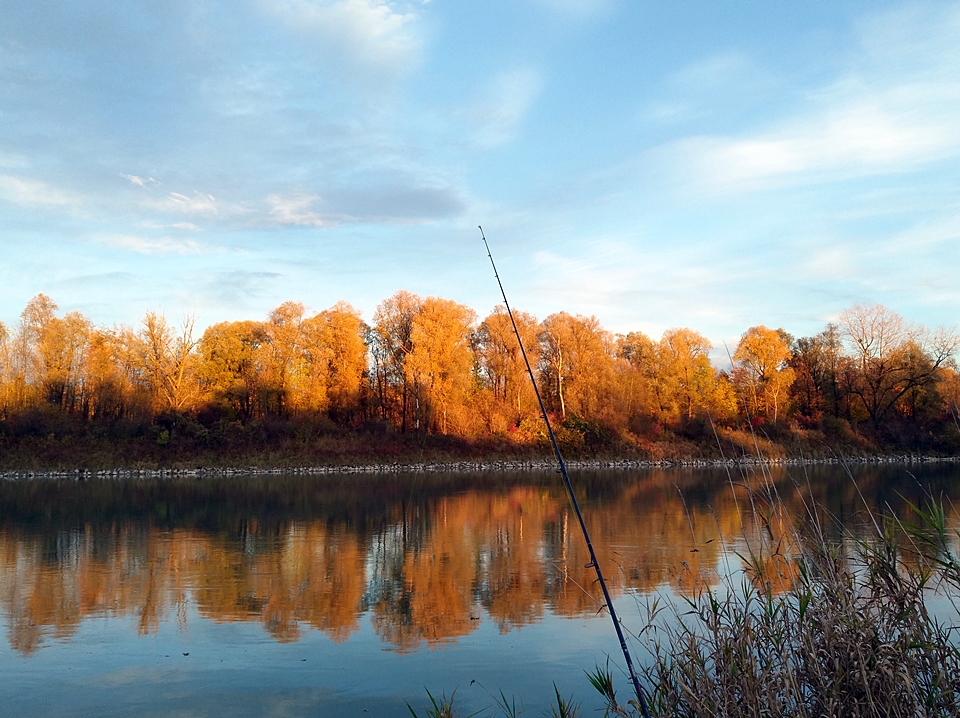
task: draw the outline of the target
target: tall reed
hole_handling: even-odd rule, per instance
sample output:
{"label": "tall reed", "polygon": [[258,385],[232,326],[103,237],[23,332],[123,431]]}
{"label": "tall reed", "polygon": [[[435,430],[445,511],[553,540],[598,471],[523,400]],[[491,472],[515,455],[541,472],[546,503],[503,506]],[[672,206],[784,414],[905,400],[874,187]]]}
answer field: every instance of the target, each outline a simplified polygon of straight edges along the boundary
{"label": "tall reed", "polygon": [[[691,595],[651,611],[641,641],[648,654],[642,670],[652,714],[661,716],[799,718],[828,716],[927,717],[960,715],[960,613],[954,600],[960,587],[960,567],[954,546],[959,536],[948,532],[944,507],[933,501],[923,510],[913,507],[920,521],[912,526],[892,516],[870,516],[871,536],[828,541],[820,512],[810,505],[805,522],[786,531],[773,522],[780,508],[769,492],[763,497],[750,496],[750,511],[763,527],[762,540],[744,541],[742,574],[711,587],[701,582]],[[636,715],[634,707],[618,705],[608,670],[598,670],[590,680],[606,699],[608,712],[621,716]],[[773,502],[770,513],[760,511],[758,497]],[[931,612],[932,600],[940,603],[940,617]]]}
{"label": "tall reed", "polygon": [[[867,514],[867,534],[858,538],[849,530],[832,539],[825,528],[830,518],[808,500],[805,518],[791,520],[769,476],[761,472],[760,482],[731,480],[731,487],[743,497],[744,524],[753,520],[760,530],[724,547],[726,554],[740,559],[742,570],[714,585],[690,575],[682,583],[693,587],[688,594],[672,600],[658,599],[647,607],[646,626],[637,639],[646,656],[639,662],[643,688],[652,715],[667,718],[843,718],[926,718],[960,716],[960,532],[949,528],[947,507],[932,499],[923,507],[908,505],[917,518],[912,524],[892,515]],[[619,703],[609,664],[586,675],[606,704],[606,715],[635,718],[641,714],[636,700]],[[579,707],[556,691],[557,702],[544,715],[577,715]],[[519,715],[503,698],[490,715]]]}

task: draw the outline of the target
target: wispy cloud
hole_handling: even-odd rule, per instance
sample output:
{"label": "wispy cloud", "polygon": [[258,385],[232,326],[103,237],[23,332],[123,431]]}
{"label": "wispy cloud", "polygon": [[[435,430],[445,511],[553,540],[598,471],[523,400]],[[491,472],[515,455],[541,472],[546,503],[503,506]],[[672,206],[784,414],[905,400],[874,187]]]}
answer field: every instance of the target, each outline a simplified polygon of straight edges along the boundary
{"label": "wispy cloud", "polygon": [[254,271],[242,269],[205,273],[191,278],[199,294],[204,300],[203,304],[211,308],[224,308],[229,315],[234,315],[238,308],[246,309],[253,299],[271,295],[278,286],[286,286],[289,282],[289,277],[275,271]]}
{"label": "wispy cloud", "polygon": [[782,92],[782,85],[769,69],[759,64],[741,49],[726,49],[700,58],[665,76],[658,92],[643,100],[637,114],[639,120],[670,126],[697,121],[709,121],[726,115],[746,112],[762,103],[764,99]]}
{"label": "wispy cloud", "polygon": [[[859,47],[848,70],[823,88],[809,93],[801,111],[772,122],[752,134],[736,136],[695,136],[679,139],[654,151],[652,157],[684,173],[688,182],[708,192],[721,194],[916,170],[920,166],[960,155],[960,74],[943,73],[943,67],[960,68],[960,44],[937,41],[945,33],[955,38],[960,34],[960,13],[953,10],[926,17],[930,42],[918,45],[910,28],[898,32],[902,14],[887,14],[865,24]],[[709,72],[702,65],[690,69],[691,77],[722,71],[722,62]],[[895,62],[906,46],[911,48],[910,63]]]}
{"label": "wispy cloud", "polygon": [[[0,167],[8,169],[12,169],[21,170],[29,167],[29,161],[26,156],[19,153],[13,153],[7,152],[0,148]],[[0,117],[2,117],[2,111],[0,111]]]}
{"label": "wispy cloud", "polygon": [[105,235],[98,238],[100,242],[115,247],[143,254],[173,254],[188,255],[201,253],[204,249],[203,245],[193,240],[189,239],[166,236],[156,237],[147,237],[136,235]]}
{"label": "wispy cloud", "polygon": [[286,197],[275,194],[267,196],[266,201],[269,207],[269,215],[277,224],[319,227],[331,227],[352,219],[349,215],[328,216],[314,210],[314,206],[321,198],[310,195],[298,195]]}
{"label": "wispy cloud", "polygon": [[156,180],[151,177],[145,178],[136,175],[121,173],[121,177],[127,180],[130,184],[145,188],[149,185],[153,185],[158,184]]}
{"label": "wispy cloud", "polygon": [[955,206],[941,217],[922,222],[894,234],[877,249],[885,255],[885,261],[901,262],[903,257],[911,256],[928,257],[929,266],[940,274],[943,270],[939,263],[954,254],[960,246],[960,206]]}
{"label": "wispy cloud", "polygon": [[514,139],[525,116],[541,91],[542,83],[541,74],[533,68],[521,68],[501,73],[493,78],[482,92],[484,99],[468,107],[465,113],[478,128],[474,131],[474,141],[482,147],[492,147],[508,143]]}
{"label": "wispy cloud", "polygon": [[[717,310],[715,303],[704,300],[736,282],[737,268],[728,264],[721,273],[699,247],[662,247],[655,249],[639,249],[635,237],[606,237],[601,235],[581,242],[574,254],[566,247],[534,253],[533,274],[542,285],[540,291],[551,294],[557,307],[572,304],[604,317],[611,327],[619,331],[644,330],[657,336],[681,317],[701,316]],[[623,320],[632,316],[633,327]],[[638,319],[638,309],[641,305],[645,310]]]}
{"label": "wispy cloud", "polygon": [[329,61],[334,61],[356,71],[373,72],[381,76],[390,76],[407,71],[420,62],[421,41],[415,30],[416,14],[396,10],[392,4],[383,0],[263,0],[261,5],[266,11],[279,17],[295,32],[311,40],[313,49]]}
{"label": "wispy cloud", "polygon": [[809,247],[802,262],[794,267],[794,273],[811,279],[826,280],[848,280],[859,274],[858,267],[864,264],[864,253],[862,249],[838,242],[832,243]]}
{"label": "wispy cloud", "polygon": [[190,215],[198,215],[213,218],[222,214],[223,206],[214,196],[196,191],[191,197],[177,192],[171,192],[162,197],[149,199],[146,204],[162,211],[170,213]]}
{"label": "wispy cloud", "polygon": [[23,206],[54,206],[63,208],[78,207],[81,203],[81,197],[76,193],[53,186],[43,181],[11,175],[0,175],[0,200]]}
{"label": "wispy cloud", "polygon": [[960,152],[960,114],[954,114],[960,107],[931,114],[929,110],[939,97],[943,105],[951,105],[940,88],[901,88],[884,96],[853,96],[802,120],[794,120],[768,133],[741,139],[695,138],[674,144],[673,152],[684,158],[702,186],[721,192],[761,189],[787,184],[834,180],[876,174],[907,171],[927,163],[955,156]]}
{"label": "wispy cloud", "polygon": [[701,91],[743,80],[749,74],[755,74],[756,68],[744,52],[737,50],[729,50],[713,54],[688,64],[672,74],[668,79],[668,83],[677,87]]}

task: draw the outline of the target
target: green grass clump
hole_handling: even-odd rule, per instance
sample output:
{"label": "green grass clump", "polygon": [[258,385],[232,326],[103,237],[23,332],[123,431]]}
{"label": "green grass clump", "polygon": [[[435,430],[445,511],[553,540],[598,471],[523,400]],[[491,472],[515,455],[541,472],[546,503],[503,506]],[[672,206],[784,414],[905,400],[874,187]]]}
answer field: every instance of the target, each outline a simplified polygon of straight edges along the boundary
{"label": "green grass clump", "polygon": [[[439,698],[434,697],[430,691],[426,689],[427,695],[431,703],[430,707],[425,707],[425,716],[428,718],[455,718],[459,715],[454,708],[454,702],[456,691],[455,689],[449,698],[443,693]],[[408,702],[407,707],[414,718],[419,718],[418,714]]]}

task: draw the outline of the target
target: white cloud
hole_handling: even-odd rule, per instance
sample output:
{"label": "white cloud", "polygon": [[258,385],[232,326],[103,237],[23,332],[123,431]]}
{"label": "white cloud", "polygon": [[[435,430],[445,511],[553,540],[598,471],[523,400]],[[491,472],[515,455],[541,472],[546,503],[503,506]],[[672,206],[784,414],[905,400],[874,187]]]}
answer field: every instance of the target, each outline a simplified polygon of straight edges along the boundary
{"label": "white cloud", "polygon": [[652,103],[648,107],[643,108],[639,114],[640,118],[645,121],[664,122],[670,121],[683,116],[688,109],[688,105],[686,103],[674,101],[660,101]]}
{"label": "white cloud", "polygon": [[[924,112],[906,102],[883,102],[881,97],[850,97],[847,101],[801,120],[794,120],[771,132],[743,139],[696,138],[676,144],[679,154],[686,155],[695,173],[706,186],[723,192],[756,189],[787,183],[839,179],[881,173],[908,171],[926,163],[954,156],[960,152],[960,114]],[[916,93],[898,92],[904,96]],[[937,92],[935,96],[943,98],[943,93]],[[933,95],[922,99],[933,101]]]}
{"label": "white cloud", "polygon": [[178,254],[183,255],[198,254],[203,251],[203,246],[194,240],[167,236],[155,237],[145,237],[137,235],[106,235],[98,237],[98,241],[111,246],[143,254]]}
{"label": "white cloud", "polygon": [[[780,186],[847,179],[871,175],[912,171],[927,164],[960,155],[960,74],[943,74],[942,67],[960,67],[960,44],[938,42],[939,35],[960,29],[957,21],[938,23],[939,15],[927,15],[929,44],[919,47],[915,42],[916,27],[898,33],[896,25],[900,15],[892,14],[865,25],[867,35],[861,39],[860,50],[845,73],[827,87],[808,95],[805,109],[754,134],[736,137],[708,136],[689,137],[660,148],[650,156],[687,175],[684,179],[708,192],[725,194]],[[893,59],[902,56],[904,47],[912,48],[911,62],[907,68]],[[704,75],[704,67],[691,68],[692,76]]]}
{"label": "white cloud", "polygon": [[149,185],[154,185],[159,183],[151,177],[149,178],[143,178],[136,175],[121,173],[121,176],[133,185],[145,188]]}
{"label": "white cloud", "polygon": [[522,121],[539,94],[542,86],[542,79],[539,72],[530,68],[525,68],[502,73],[494,78],[483,92],[485,99],[467,109],[470,121],[479,125],[474,134],[474,141],[482,147],[492,147],[508,143],[514,138]]}
{"label": "white cloud", "polygon": [[[741,269],[737,264],[705,253],[699,247],[659,246],[642,237],[615,237],[593,236],[547,251],[535,252],[533,260],[534,273],[541,292],[554,296],[558,307],[577,306],[583,311],[604,315],[611,328],[621,332],[639,329],[657,336],[677,321],[676,317],[700,317],[718,310],[718,304],[705,298],[724,292],[727,285],[736,283]],[[632,317],[633,326],[624,323],[622,317]],[[638,307],[647,309],[639,316],[647,318],[638,320]]]}
{"label": "white cloud", "polygon": [[783,93],[780,81],[769,68],[757,64],[741,50],[727,50],[703,57],[688,64],[664,78],[662,97],[643,98],[636,116],[640,121],[673,124],[680,122],[707,121],[731,111],[742,113],[761,107],[765,98],[778,97]]}
{"label": "white cloud", "polygon": [[321,199],[311,195],[297,195],[290,197],[284,197],[275,194],[267,196],[267,203],[270,207],[269,214],[272,220],[282,225],[292,225],[322,227],[331,227],[353,218],[345,216],[327,216],[313,210],[313,205]]}
{"label": "white cloud", "polygon": [[952,211],[939,218],[923,222],[891,236],[882,250],[892,258],[929,254],[935,255],[933,267],[941,268],[937,259],[944,260],[948,256],[943,250],[955,250],[960,244],[960,208],[954,206]]}
{"label": "white cloud", "polygon": [[808,279],[841,281],[850,279],[859,275],[858,268],[863,265],[864,249],[839,242],[834,242],[827,246],[815,247],[810,247],[804,260],[794,270],[798,275]]}
{"label": "white cloud", "polygon": [[[10,153],[0,149],[0,167],[11,169],[24,169],[29,167],[29,161],[24,155],[17,153]],[[0,118],[4,117],[2,111],[0,111]]]}
{"label": "white cloud", "polygon": [[214,216],[220,214],[220,206],[217,200],[211,195],[197,192],[191,197],[175,192],[171,192],[164,198],[155,203],[158,208],[168,211],[190,214],[196,214]]}
{"label": "white cloud", "polygon": [[79,196],[72,192],[55,187],[41,181],[9,175],[0,175],[0,201],[4,200],[18,205],[29,206],[46,206],[75,207],[80,205],[81,201]]}
{"label": "white cloud", "polygon": [[421,42],[413,27],[416,16],[411,12],[399,12],[389,3],[382,0],[264,0],[262,6],[269,12],[279,17],[295,31],[321,42],[312,48],[329,59],[358,69],[390,75],[405,71],[420,62]]}
{"label": "white cloud", "polygon": [[756,69],[744,53],[737,51],[728,51],[711,55],[693,62],[680,69],[669,78],[670,83],[682,87],[691,88],[698,91],[712,88],[719,84],[728,84],[734,81],[742,81],[748,73],[755,73]]}

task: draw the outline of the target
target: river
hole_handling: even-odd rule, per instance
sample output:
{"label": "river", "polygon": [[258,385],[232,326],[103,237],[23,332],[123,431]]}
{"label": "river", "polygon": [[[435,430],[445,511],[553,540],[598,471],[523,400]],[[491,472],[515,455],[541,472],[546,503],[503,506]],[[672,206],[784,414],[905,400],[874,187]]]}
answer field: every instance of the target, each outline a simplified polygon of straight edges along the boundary
{"label": "river", "polygon": [[[583,701],[585,710],[601,705],[583,673],[598,663],[622,661],[612,627],[596,601],[598,594],[580,534],[557,474],[528,472],[260,478],[0,482],[0,609],[5,637],[0,643],[0,715],[409,716],[406,700],[420,712],[429,688],[434,694],[455,690],[464,715],[493,705],[492,695],[517,696],[531,714],[539,714],[557,687]],[[928,495],[953,499],[960,493],[960,466],[956,464],[841,466],[571,472],[587,523],[626,628],[637,634],[644,628],[647,606],[716,584],[744,569],[739,556],[751,542],[779,541],[814,504],[828,536],[869,535],[870,516],[889,511],[907,517]],[[792,573],[779,571],[786,588]]]}

